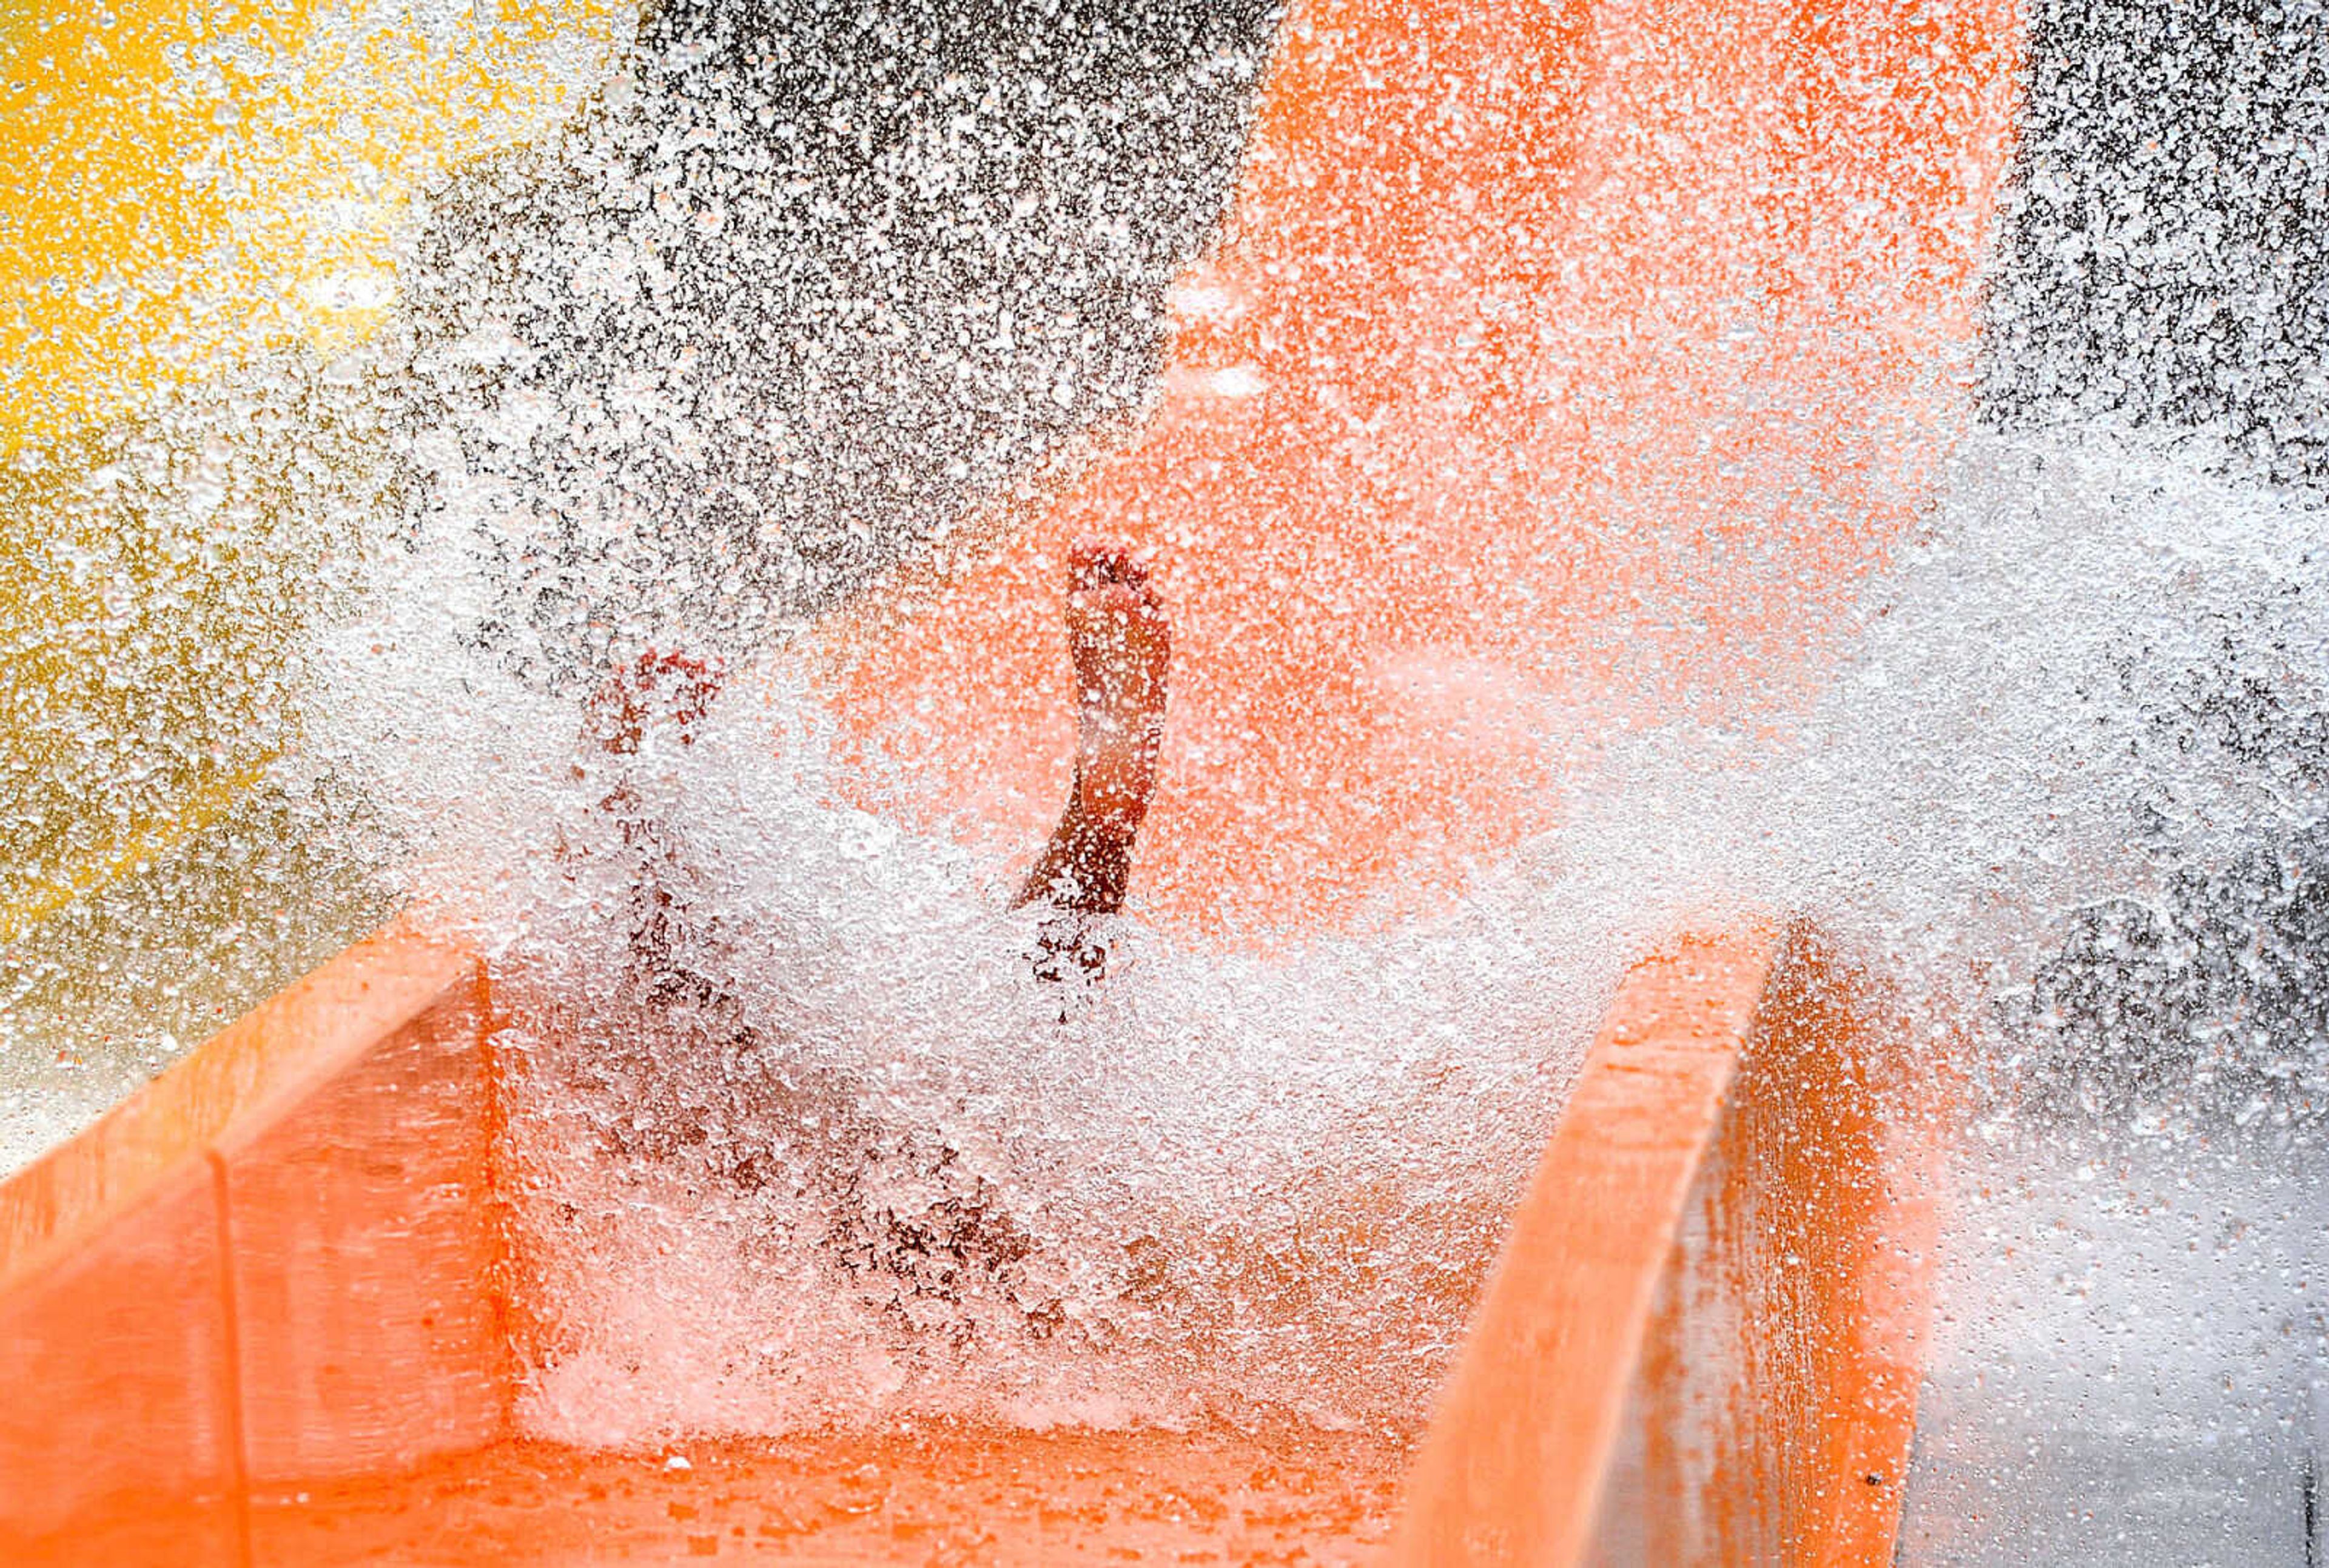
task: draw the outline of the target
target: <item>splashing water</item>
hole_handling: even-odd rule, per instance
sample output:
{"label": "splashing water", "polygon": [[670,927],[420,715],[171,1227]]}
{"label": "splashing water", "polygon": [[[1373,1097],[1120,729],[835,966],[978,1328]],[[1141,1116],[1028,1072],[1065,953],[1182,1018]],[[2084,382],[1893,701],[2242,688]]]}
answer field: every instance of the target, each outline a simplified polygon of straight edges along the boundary
{"label": "splashing water", "polygon": [[[2095,434],[1970,441],[1925,532],[1858,603],[1862,636],[1817,705],[1783,733],[1749,737],[1678,723],[1623,736],[1573,786],[1561,827],[1485,877],[1454,912],[1263,959],[1125,924],[1107,983],[1070,993],[1032,978],[1029,919],[1005,912],[995,867],[844,804],[821,709],[782,659],[726,695],[700,737],[576,766],[576,713],[463,647],[438,610],[448,589],[404,562],[357,628],[334,712],[350,739],[339,772],[410,754],[410,716],[428,716],[431,762],[379,783],[409,817],[415,888],[495,952],[510,980],[522,1252],[544,1307],[531,1412],[547,1431],[597,1440],[682,1430],[760,1431],[929,1409],[1041,1422],[1187,1418],[1281,1404],[1333,1422],[1413,1419],[1443,1370],[1495,1239],[1622,968],[1676,924],[1765,908],[1806,911],[1979,1046],[1992,1106],[2107,1110],[2138,1129],[2315,1122],[2317,1062],[2283,1026],[2096,1044],[2058,993],[2115,912],[2139,908],[2228,940],[2269,939],[2275,904],[2245,905],[2263,842],[2301,866],[2321,781],[2304,748],[2258,743],[2256,724],[2317,725],[2328,636],[2303,500],[2213,475],[2191,456]],[[619,775],[685,891],[681,981],[641,973],[627,949],[641,863],[605,801]]]}
{"label": "splashing water", "polygon": [[[2048,76],[1995,308],[1988,425],[1958,446],[1917,533],[1847,601],[1836,663],[1759,728],[1647,720],[1579,748],[1554,821],[1432,915],[1322,936],[1268,957],[1122,921],[1104,985],[1040,984],[993,858],[857,808],[836,736],[786,637],[1142,407],[1167,283],[1220,209],[1267,30],[1259,12],[1094,32],[1083,55],[1020,54],[966,17],[906,46],[894,19],[743,30],[673,8],[636,68],[563,134],[440,190],[390,332],[325,368],[269,362],[187,397],[169,440],[137,432],[89,458],[87,484],[30,493],[103,531],[140,506],[217,514],[219,537],[280,547],[266,580],[333,590],[250,685],[281,836],[321,865],[246,894],[279,909],[329,883],[352,930],[397,901],[476,940],[503,976],[516,1265],[526,1280],[527,1422],[541,1434],[600,1443],[684,1431],[765,1432],[926,1412],[1115,1425],[1287,1410],[1322,1424],[1404,1427],[1421,1412],[1594,1024],[1628,962],[1676,927],[1768,910],[1806,913],[1923,1006],[1933,1047],[1971,1069],[1979,1104],[1967,1190],[2013,1173],[2029,1212],[1965,1204],[1956,1299],[1994,1304],[1994,1331],[1954,1330],[1935,1373],[1947,1410],[1954,1366],[2044,1362],[2013,1236],[2109,1270],[2192,1242],[2271,1320],[2228,1351],[2200,1348],[2231,1310],[2139,1341],[2172,1409],[2245,1355],[2260,1422],[2304,1399],[2306,1358],[2253,1346],[2320,1333],[2279,1243],[2145,1223],[2117,1189],[2054,1214],[2045,1173],[2142,1168],[2202,1214],[2314,1211],[2295,1167],[2319,1152],[2329,1075],[2320,884],[2329,626],[2303,355],[2277,354],[2258,405],[2107,384],[2044,313],[2085,119]],[[625,759],[583,746],[580,698],[643,647],[717,650],[742,667],[691,745],[662,733]],[[672,965],[643,968],[632,946],[644,876],[679,900]],[[831,86],[860,52],[882,79],[844,100]],[[286,475],[270,497],[219,480],[271,465]],[[1689,583],[1636,618],[1687,623]],[[58,983],[61,959],[26,968],[14,997]],[[1961,1468],[2009,1470],[2004,1436]],[[2198,290],[2225,270],[2185,247]],[[133,576],[99,552],[71,571]]]}

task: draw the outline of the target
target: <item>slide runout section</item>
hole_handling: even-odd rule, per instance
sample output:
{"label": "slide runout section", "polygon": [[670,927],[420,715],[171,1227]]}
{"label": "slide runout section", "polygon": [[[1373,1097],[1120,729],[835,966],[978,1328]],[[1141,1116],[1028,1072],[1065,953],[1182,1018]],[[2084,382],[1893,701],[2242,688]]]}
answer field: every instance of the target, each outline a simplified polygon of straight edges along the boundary
{"label": "slide runout section", "polygon": [[1724,938],[1687,940],[1635,969],[1612,1006],[1519,1212],[1416,1465],[1391,1560],[1401,1568],[1700,1563],[1890,1563],[1899,1525],[1928,1317],[1943,1100],[1929,1081],[1905,1071],[1894,1013],[1882,991],[1834,961],[1806,929],[1762,926]]}
{"label": "slide runout section", "polygon": [[91,1128],[0,1186],[0,1379],[12,1392],[0,1414],[0,1557],[13,1563],[246,1563],[250,1490],[271,1481],[390,1469],[491,1441],[506,1432],[511,1378],[489,1173],[494,1097],[486,1048],[485,973],[473,956],[409,934],[387,933],[350,949],[184,1058]]}
{"label": "slide runout section", "polygon": [[[492,1186],[495,1102],[485,969],[458,950],[394,934],[360,945],[210,1042],[85,1134],[0,1188],[0,1367],[18,1394],[0,1415],[0,1546],[10,1562],[226,1564],[328,1561],[349,1538],[439,1550],[465,1508],[480,1533],[477,1562],[531,1562],[476,1488],[504,1470],[583,1516],[607,1507],[608,1459],[510,1442],[511,1355]],[[1762,925],[1723,938],[1686,940],[1635,969],[1613,1007],[1522,1207],[1410,1482],[1392,1559],[1402,1563],[1779,1561],[1831,1563],[1889,1562],[1913,1421],[1930,1242],[1936,1097],[1904,1082],[1884,996],[1829,959],[1807,932]],[[1049,1452],[1054,1440],[966,1429],[939,1452],[890,1455],[934,1531],[974,1526],[1003,1494],[967,1481]],[[775,1453],[738,1459],[778,1518],[815,1489],[816,1465]],[[1144,1440],[1128,1444],[1145,1474],[1204,1476],[1231,1460]],[[632,1507],[606,1523],[653,1561],[664,1516]],[[315,1487],[322,1511],[302,1525],[281,1507],[290,1486]],[[685,1510],[672,1514],[671,1554],[693,1548]],[[802,1549],[841,1547],[822,1525],[799,1535]],[[1062,1494],[1119,1490],[1080,1471]],[[1321,1517],[1338,1551],[1373,1551]]]}

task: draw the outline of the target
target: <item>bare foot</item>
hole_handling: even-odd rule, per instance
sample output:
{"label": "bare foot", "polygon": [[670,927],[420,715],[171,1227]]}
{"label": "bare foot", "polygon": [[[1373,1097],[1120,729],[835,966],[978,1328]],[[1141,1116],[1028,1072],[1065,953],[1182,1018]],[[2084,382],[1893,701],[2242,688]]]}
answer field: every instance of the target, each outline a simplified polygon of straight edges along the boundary
{"label": "bare foot", "polygon": [[1064,910],[1092,914],[1120,909],[1129,874],[1132,847],[1156,784],[1164,714],[1171,634],[1166,616],[1148,578],[1147,565],[1119,540],[1080,539],[1070,552],[1070,590],[1066,619],[1078,693],[1078,740],[1075,779],[1066,811],[1019,894],[1019,903],[1045,900]]}
{"label": "bare foot", "polygon": [[1171,628],[1149,577],[1147,564],[1121,542],[1086,537],[1070,552],[1071,588],[1066,623],[1078,687],[1077,804],[1095,826],[1131,832],[1140,826],[1156,781],[1164,717]]}

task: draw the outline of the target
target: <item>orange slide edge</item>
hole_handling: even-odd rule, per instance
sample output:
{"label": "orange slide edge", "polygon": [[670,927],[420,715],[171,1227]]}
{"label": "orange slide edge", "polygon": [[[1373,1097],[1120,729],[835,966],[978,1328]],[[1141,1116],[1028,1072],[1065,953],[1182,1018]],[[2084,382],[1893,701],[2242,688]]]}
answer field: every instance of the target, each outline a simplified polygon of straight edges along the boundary
{"label": "orange slide edge", "polygon": [[490,1441],[506,1432],[512,1379],[489,1169],[492,1110],[484,965],[462,949],[393,928],[351,948],[197,1048],[84,1131],[0,1185],[0,1373],[17,1392],[0,1407],[0,1560],[248,1564],[250,1488],[261,1478],[391,1469]]}
{"label": "orange slide edge", "polygon": [[180,1058],[86,1129],[0,1184],[0,1298],[99,1232],[150,1195],[184,1159],[269,1123],[399,1030],[438,1006],[463,997],[481,1009],[486,997],[483,963],[456,945],[393,927],[344,950]]}
{"label": "orange slide edge", "polygon": [[[1761,921],[1723,937],[1683,939],[1633,969],[1609,1011],[1520,1210],[1412,1472],[1391,1559],[1401,1563],[1581,1563],[1590,1552],[1653,1561],[1889,1562],[1912,1432],[1934,1216],[1916,1200],[1940,1123],[1899,1092],[1882,994],[1834,960],[1807,930]],[[0,1185],[0,1369],[17,1393],[0,1420],[0,1544],[21,1543],[11,1560],[251,1563],[250,1488],[297,1478],[388,1474],[507,1437],[513,1375],[493,1188],[494,1097],[486,966],[459,949],[395,930],[357,945],[207,1043],[90,1129]]]}
{"label": "orange slide edge", "polygon": [[1938,1214],[1930,1198],[1946,1107],[1903,1068],[1896,1010],[1881,989],[1835,959],[1808,927],[1761,921],[1722,938],[1686,938],[1633,969],[1605,1020],[1513,1223],[1414,1468],[1392,1560],[1402,1565],[1783,1561],[1827,1564],[1891,1563],[1913,1435]]}

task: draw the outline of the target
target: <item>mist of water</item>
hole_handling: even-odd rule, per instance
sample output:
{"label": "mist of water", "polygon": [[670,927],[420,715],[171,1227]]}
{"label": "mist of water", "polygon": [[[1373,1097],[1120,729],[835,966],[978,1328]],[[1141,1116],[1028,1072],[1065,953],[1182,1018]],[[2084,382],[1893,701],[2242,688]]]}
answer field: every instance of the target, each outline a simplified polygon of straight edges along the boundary
{"label": "mist of water", "polygon": [[[363,486],[307,485],[305,569],[338,590],[294,641],[299,722],[269,779],[313,852],[488,953],[499,977],[530,1427],[594,1442],[693,1431],[764,1431],[928,1412],[1109,1424],[1287,1410],[1326,1424],[1411,1425],[1447,1365],[1508,1211],[1625,967],[1668,932],[1774,912],[1807,915],[1924,1008],[1919,1026],[1967,1055],[1979,1096],[1970,1188],[2001,1173],[2147,1170],[2208,1216],[2312,1203],[2274,1185],[2317,1149],[2329,1082],[2320,894],[2329,627],[2317,496],[2213,403],[2173,427],[2046,400],[1957,444],[1919,529],[1852,598],[1816,697],[1754,730],[1650,719],[1580,748],[1551,830],[1487,867],[1438,913],[1258,954],[1122,920],[1102,984],[1039,981],[1001,864],[862,810],[788,636],[1146,397],[1162,288],[1219,205],[1264,28],[1227,27],[1104,48],[1083,98],[1053,93],[1060,68],[923,50],[877,116],[810,96],[850,32],[675,46],[554,149],[441,194],[401,327],[306,382],[295,429],[354,430],[382,460]],[[1968,1207],[1954,1299],[2013,1326],[1957,1335],[1962,1357],[2023,1355],[2042,1330],[1992,1233],[2033,1227],[2106,1269],[2145,1267],[2113,1196],[2059,1224],[2042,1191],[2019,1220]],[[723,653],[737,672],[692,744],[663,731],[621,759],[584,744],[580,697],[638,647],[674,642]],[[2299,1339],[2319,1330],[2277,1250],[2200,1220],[2187,1240]],[[2160,1369],[2152,1410],[2221,1374],[2218,1313],[2129,1338]],[[769,120],[808,128],[749,170],[764,200],[714,210],[701,165],[750,156]],[[1170,78],[1148,118],[1119,116],[1130,165],[1080,117],[1112,81]],[[2258,1355],[2259,1412],[2301,1405],[2311,1356]],[[670,964],[639,961],[642,888],[673,895]],[[738,291],[787,302],[815,327],[723,312]],[[1172,156],[1183,122],[1218,145],[1185,165]],[[1687,621],[1689,583],[1642,622]],[[231,397],[188,416],[227,430]],[[900,254],[944,260],[904,279]]]}

